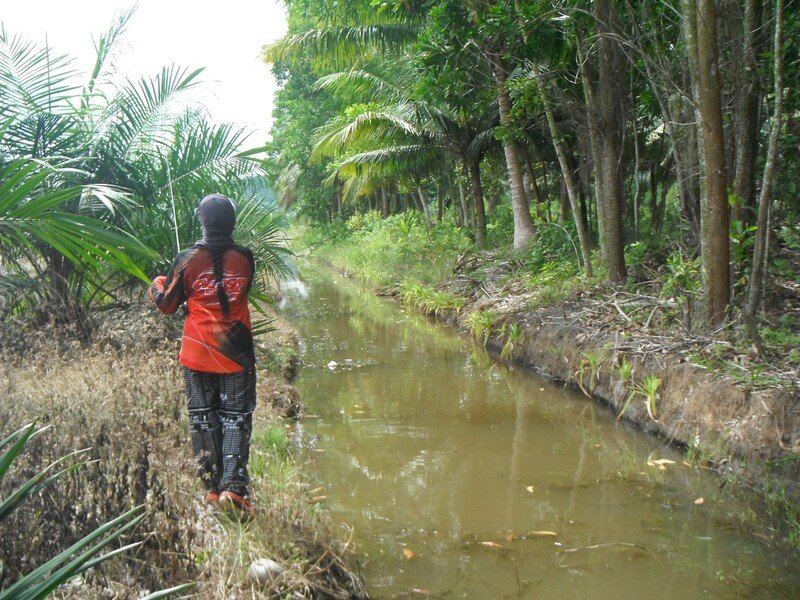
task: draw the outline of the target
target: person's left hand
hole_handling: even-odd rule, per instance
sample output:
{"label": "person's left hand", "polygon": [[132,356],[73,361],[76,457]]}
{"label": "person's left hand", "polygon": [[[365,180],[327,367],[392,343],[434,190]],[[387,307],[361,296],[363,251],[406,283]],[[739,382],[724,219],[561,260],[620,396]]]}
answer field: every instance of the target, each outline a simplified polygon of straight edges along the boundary
{"label": "person's left hand", "polygon": [[151,300],[155,302],[154,294],[154,290],[159,291],[163,291],[164,286],[166,279],[166,275],[161,275],[154,278],[151,284],[148,289],[148,294]]}

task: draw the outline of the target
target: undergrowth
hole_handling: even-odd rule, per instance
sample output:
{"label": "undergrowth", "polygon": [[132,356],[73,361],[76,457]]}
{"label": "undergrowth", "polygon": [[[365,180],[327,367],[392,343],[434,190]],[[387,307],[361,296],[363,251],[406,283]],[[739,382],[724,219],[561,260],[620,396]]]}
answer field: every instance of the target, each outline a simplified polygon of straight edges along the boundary
{"label": "undergrowth", "polygon": [[419,213],[412,212],[381,219],[377,212],[353,215],[345,224],[337,223],[324,228],[314,227],[305,229],[298,241],[299,245],[314,248],[315,255],[331,263],[334,267],[345,270],[374,287],[398,290],[404,284],[413,283],[431,287],[451,274],[457,258],[472,245],[466,232],[447,221],[427,229]]}
{"label": "undergrowth", "polygon": [[[3,523],[4,533],[0,537],[0,554],[7,568],[6,585],[104,523],[139,505],[146,505],[147,517],[121,543],[145,541],[139,548],[104,563],[56,591],[56,598],[138,598],[148,592],[194,581],[200,598],[267,598],[281,595],[308,598],[334,593],[364,596],[360,583],[346,567],[348,530],[338,530],[312,492],[318,483],[291,450],[283,420],[269,408],[274,389],[286,385],[261,371],[251,451],[252,496],[256,507],[254,519],[243,525],[232,521],[204,503],[189,442],[183,383],[176,357],[175,326],[181,321],[158,318],[148,307],[110,315],[90,345],[52,330],[16,332],[24,340],[8,344],[1,358],[0,385],[5,400],[0,405],[0,438],[30,421],[52,426],[49,435],[35,437],[3,481],[0,497],[46,465],[76,449],[87,448],[89,461],[25,503]],[[246,580],[247,566],[258,557],[279,561],[285,572],[270,584],[259,587]]]}

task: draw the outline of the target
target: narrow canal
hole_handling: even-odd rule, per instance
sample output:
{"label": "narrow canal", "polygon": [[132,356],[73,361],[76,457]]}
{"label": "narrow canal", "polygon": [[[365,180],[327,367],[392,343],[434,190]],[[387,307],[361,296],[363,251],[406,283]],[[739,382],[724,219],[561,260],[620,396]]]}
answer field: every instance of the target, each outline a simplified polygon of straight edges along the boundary
{"label": "narrow canal", "polygon": [[285,301],[283,313],[302,333],[304,365],[297,383],[311,418],[304,419],[303,436],[313,449],[328,503],[336,518],[351,525],[367,588],[374,599],[395,597],[599,599],[654,598],[800,598],[800,577],[795,559],[768,544],[747,503],[719,491],[719,479],[684,462],[684,455],[620,421],[582,396],[524,370],[506,367],[453,333],[326,272],[308,267]]}

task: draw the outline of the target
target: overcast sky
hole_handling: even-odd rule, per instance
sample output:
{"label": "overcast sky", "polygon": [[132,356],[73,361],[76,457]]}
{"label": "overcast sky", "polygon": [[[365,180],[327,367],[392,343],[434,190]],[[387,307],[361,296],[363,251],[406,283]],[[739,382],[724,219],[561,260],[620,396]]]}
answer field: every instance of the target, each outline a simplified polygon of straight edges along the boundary
{"label": "overcast sky", "polygon": [[46,36],[51,48],[79,59],[75,66],[88,75],[95,57],[94,42],[123,10],[139,5],[122,40],[117,67],[119,73],[132,79],[142,75],[155,75],[163,65],[175,64],[191,68],[207,67],[201,77],[202,85],[192,98],[203,102],[217,121],[233,123],[256,131],[248,140],[248,145],[255,146],[265,142],[270,126],[275,83],[268,66],[258,58],[262,46],[281,37],[286,29],[284,8],[280,0],[226,0],[222,2],[209,2],[194,0],[59,0],[24,0],[20,2],[3,2],[0,19],[10,35],[18,34],[29,40],[43,42]]}

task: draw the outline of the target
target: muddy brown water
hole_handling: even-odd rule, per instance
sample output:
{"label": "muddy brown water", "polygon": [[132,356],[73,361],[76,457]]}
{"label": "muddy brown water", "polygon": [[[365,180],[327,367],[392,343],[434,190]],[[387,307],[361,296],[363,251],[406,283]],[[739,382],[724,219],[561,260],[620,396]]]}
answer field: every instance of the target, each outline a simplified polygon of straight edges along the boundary
{"label": "muddy brown water", "polygon": [[465,339],[325,271],[308,266],[288,288],[282,312],[302,333],[304,366],[296,383],[311,417],[303,421],[300,438],[314,455],[326,502],[338,521],[349,524],[367,588],[373,598],[626,598],[800,598],[797,556],[767,541],[768,529],[753,515],[753,499],[734,497],[719,489],[720,478],[684,462],[685,454],[633,428],[579,394],[524,370],[505,366]]}

